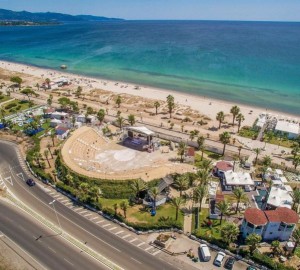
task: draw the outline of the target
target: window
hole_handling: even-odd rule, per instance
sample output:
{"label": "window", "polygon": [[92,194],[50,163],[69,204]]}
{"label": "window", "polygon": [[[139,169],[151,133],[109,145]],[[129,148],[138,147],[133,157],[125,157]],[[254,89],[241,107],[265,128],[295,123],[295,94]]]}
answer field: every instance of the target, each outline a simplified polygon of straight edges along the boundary
{"label": "window", "polygon": [[269,233],[270,235],[274,233],[272,232]]}

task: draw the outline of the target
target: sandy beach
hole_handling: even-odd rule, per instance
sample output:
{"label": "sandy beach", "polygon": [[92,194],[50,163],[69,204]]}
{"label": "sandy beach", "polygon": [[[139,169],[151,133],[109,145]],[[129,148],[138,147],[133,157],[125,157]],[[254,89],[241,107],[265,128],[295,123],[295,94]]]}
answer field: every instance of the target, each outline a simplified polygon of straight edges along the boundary
{"label": "sandy beach", "polygon": [[[136,96],[143,98],[165,101],[167,96],[170,94],[174,96],[176,105],[187,107],[200,112],[199,113],[208,117],[217,125],[215,118],[218,112],[222,111],[226,114],[228,119],[225,119],[229,122],[232,117],[230,113],[230,110],[233,105],[237,105],[241,108],[241,113],[245,116],[245,120],[242,125],[252,125],[260,113],[269,113],[286,117],[298,118],[300,115],[290,115],[285,113],[273,111],[246,105],[227,102],[206,97],[191,95],[170,90],[154,88],[146,86],[140,86],[128,83],[108,80],[83,76],[56,70],[47,69],[21,64],[4,61],[0,61],[0,68],[8,71],[22,74],[27,77],[29,75],[41,80],[40,83],[48,77],[52,82],[61,77],[65,77],[73,83],[70,87],[75,89],[81,85],[83,89],[83,93],[88,93],[94,89],[99,89],[112,92],[118,94],[126,94]],[[32,82],[31,86],[35,86],[36,82]]]}

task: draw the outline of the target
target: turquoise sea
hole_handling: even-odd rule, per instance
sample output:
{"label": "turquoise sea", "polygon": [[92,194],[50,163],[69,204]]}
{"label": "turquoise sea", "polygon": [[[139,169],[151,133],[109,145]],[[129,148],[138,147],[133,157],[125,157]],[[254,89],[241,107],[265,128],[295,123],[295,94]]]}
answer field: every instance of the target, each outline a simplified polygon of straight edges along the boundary
{"label": "turquoise sea", "polygon": [[61,64],[66,64],[69,72],[169,89],[194,94],[262,107],[300,115],[300,23],[258,22],[187,21],[124,21],[120,22],[97,22],[71,23],[55,26],[21,27],[0,27],[0,59],[30,64],[43,67],[58,69]]}

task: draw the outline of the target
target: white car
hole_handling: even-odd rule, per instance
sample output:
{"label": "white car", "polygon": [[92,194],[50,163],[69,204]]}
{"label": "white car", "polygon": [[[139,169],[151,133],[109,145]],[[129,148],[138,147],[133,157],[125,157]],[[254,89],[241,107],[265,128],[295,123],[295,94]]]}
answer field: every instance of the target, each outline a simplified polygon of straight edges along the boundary
{"label": "white car", "polygon": [[219,251],[221,252],[218,252],[216,256],[214,261],[214,265],[221,267],[219,266],[221,266],[224,259],[226,255],[224,254],[226,253]]}

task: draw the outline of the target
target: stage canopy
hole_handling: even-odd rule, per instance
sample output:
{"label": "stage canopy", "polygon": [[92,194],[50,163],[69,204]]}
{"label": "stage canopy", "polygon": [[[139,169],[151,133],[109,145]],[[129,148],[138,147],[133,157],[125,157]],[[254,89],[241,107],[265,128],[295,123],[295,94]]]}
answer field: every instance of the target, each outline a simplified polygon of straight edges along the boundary
{"label": "stage canopy", "polygon": [[155,133],[147,128],[145,127],[126,127],[127,131],[128,130],[142,134],[144,134],[148,136],[154,135]]}

